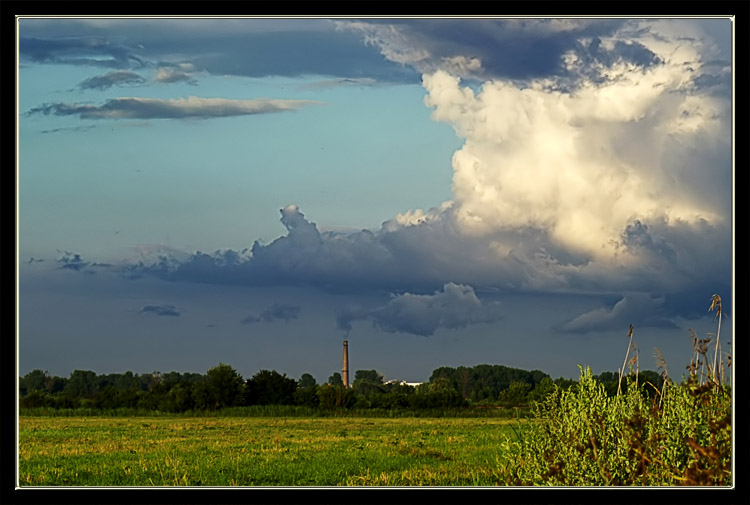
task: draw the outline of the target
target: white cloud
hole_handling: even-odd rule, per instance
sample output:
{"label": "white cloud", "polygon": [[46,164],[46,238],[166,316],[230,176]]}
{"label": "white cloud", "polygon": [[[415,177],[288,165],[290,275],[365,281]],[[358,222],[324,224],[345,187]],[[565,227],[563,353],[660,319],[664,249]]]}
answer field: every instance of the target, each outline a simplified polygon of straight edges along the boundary
{"label": "white cloud", "polygon": [[[724,157],[725,166],[704,166],[705,153],[728,152],[727,131],[728,101],[699,92],[693,82],[700,74],[701,53],[695,48],[672,41],[671,53],[656,36],[631,41],[629,28],[602,43],[611,50],[619,41],[621,52],[638,44],[653,50],[661,62],[644,66],[617,59],[610,65],[598,64],[596,80],[582,72],[576,87],[561,90],[553,79],[530,80],[525,86],[499,79],[485,82],[477,92],[461,83],[460,78],[442,69],[423,76],[427,105],[434,109],[433,119],[450,123],[466,144],[453,155],[453,206],[460,231],[468,236],[489,236],[501,230],[528,228],[545,229],[553,245],[597,261],[628,261],[620,245],[622,233],[633,221],[724,225],[726,218],[719,206],[690,196],[684,189],[702,172],[729,171],[728,158]],[[704,150],[704,160],[686,158],[692,146]],[[585,61],[568,52],[565,61]]]}

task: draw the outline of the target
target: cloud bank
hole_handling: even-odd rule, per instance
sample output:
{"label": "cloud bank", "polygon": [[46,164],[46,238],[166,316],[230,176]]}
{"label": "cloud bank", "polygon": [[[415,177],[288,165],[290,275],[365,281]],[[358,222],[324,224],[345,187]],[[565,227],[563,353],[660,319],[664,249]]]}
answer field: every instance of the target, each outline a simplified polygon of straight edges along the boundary
{"label": "cloud bank", "polygon": [[383,306],[373,309],[348,308],[336,318],[338,327],[348,332],[352,331],[352,322],[359,320],[370,320],[377,329],[392,333],[399,332],[431,337],[440,328],[457,329],[479,323],[491,323],[504,317],[499,302],[484,303],[477,296],[471,286],[448,283],[443,286],[442,291],[438,291],[431,295],[423,295],[408,293],[395,295]]}

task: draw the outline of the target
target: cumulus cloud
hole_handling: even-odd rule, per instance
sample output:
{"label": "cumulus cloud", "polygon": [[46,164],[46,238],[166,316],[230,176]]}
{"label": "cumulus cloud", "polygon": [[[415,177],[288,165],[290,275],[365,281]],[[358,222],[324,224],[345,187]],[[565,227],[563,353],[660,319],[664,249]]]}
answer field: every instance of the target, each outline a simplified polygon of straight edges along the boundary
{"label": "cumulus cloud", "polygon": [[257,316],[248,316],[242,320],[242,324],[249,324],[265,322],[272,322],[278,320],[282,320],[286,322],[298,318],[301,308],[300,306],[274,303],[268,306]]}
{"label": "cumulus cloud", "polygon": [[442,290],[429,295],[406,293],[395,295],[383,306],[372,309],[351,308],[338,315],[337,322],[339,328],[351,332],[353,320],[370,320],[375,327],[383,331],[394,333],[401,332],[424,336],[432,336],[439,328],[458,329],[474,324],[495,322],[503,317],[502,309],[498,302],[485,303],[480,300],[471,286],[447,283]]}
{"label": "cumulus cloud", "polygon": [[[433,119],[450,123],[466,144],[453,156],[453,188],[455,212],[462,231],[473,236],[488,235],[503,229],[535,228],[547,231],[551,243],[599,262],[615,258],[627,227],[638,221],[645,224],[650,222],[727,225],[725,209],[698,196],[690,186],[712,171],[729,172],[732,164],[728,157],[728,101],[697,93],[693,81],[702,58],[698,51],[689,47],[670,53],[647,37],[638,42],[607,41],[612,47],[627,46],[639,64],[619,59],[607,61],[596,71],[602,80],[581,79],[574,91],[558,90],[554,83],[536,79],[523,88],[504,80],[486,81],[477,92],[461,83],[460,78],[442,70],[424,76],[424,85],[428,93],[425,103],[434,109]],[[730,188],[706,181],[708,192],[727,195]],[[708,152],[724,167],[703,165]],[[699,152],[703,155],[693,160],[687,155]],[[616,261],[625,261],[621,253]]]}
{"label": "cumulus cloud", "polygon": [[129,85],[134,84],[136,85],[146,83],[145,79],[135,72],[124,70],[115,70],[102,75],[88,78],[77,85],[81,89],[90,89],[105,90],[115,86]]}
{"label": "cumulus cloud", "polygon": [[296,110],[308,105],[322,103],[309,100],[279,100],[262,98],[246,100],[237,100],[218,98],[202,98],[191,96],[183,99],[164,99],[129,97],[111,99],[100,105],[58,103],[46,104],[30,109],[28,115],[38,114],[63,116],[76,115],[84,119],[164,119],[187,118],[199,119],[261,114]]}
{"label": "cumulus cloud", "polygon": [[152,313],[158,316],[167,316],[176,317],[181,315],[181,313],[176,307],[172,305],[167,304],[165,305],[146,305],[138,312],[143,313]]}

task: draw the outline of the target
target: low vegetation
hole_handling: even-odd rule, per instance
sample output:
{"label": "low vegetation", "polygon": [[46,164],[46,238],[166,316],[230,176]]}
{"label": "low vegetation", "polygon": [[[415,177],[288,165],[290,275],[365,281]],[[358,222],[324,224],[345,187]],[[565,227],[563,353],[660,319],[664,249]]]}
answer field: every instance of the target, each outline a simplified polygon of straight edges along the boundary
{"label": "low vegetation", "polygon": [[[692,334],[694,352],[685,378],[679,384],[671,380],[661,353],[657,350],[656,355],[664,381],[660,388],[649,382],[639,384],[637,374],[626,375],[620,370],[617,395],[608,395],[604,385],[593,378],[590,369],[581,369],[579,384],[568,390],[557,389],[536,406],[536,422],[514,426],[515,436],[506,440],[501,451],[506,455],[501,472],[508,484],[525,485],[605,486],[622,485],[691,485],[728,486],[732,484],[732,408],[731,387],[724,381],[730,361],[721,355],[717,332],[713,360],[709,355],[711,337],[699,339]],[[631,325],[625,365],[632,350],[636,359],[630,361],[631,371],[638,366],[637,349],[633,343],[633,329]],[[715,310],[721,325],[721,300],[714,294],[710,310]],[[624,391],[619,385],[624,379],[628,387]]]}

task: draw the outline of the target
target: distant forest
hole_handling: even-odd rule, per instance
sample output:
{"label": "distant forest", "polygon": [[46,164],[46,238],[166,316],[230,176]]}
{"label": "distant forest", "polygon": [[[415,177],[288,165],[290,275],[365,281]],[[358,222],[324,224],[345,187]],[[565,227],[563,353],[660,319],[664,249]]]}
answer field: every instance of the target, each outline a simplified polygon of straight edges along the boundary
{"label": "distant forest", "polygon": [[[311,374],[305,373],[297,381],[273,370],[262,370],[246,380],[231,366],[221,363],[204,374],[179,372],[139,374],[130,372],[99,375],[92,371],[75,370],[67,379],[36,369],[19,378],[20,408],[25,409],[33,408],[74,409],[131,409],[179,413],[258,405],[293,405],[328,411],[347,409],[423,410],[438,409],[525,407],[543,398],[557,387],[568,388],[578,382],[563,378],[553,379],[547,374],[538,370],[529,371],[505,366],[484,364],[471,367],[441,367],[433,371],[428,382],[414,386],[394,381],[387,382],[376,370],[357,370],[350,388],[345,389],[340,372],[333,373],[325,384],[318,384]],[[652,371],[638,372],[637,380],[646,395],[653,395],[663,384],[662,375]],[[603,383],[609,395],[616,395],[619,376],[617,372],[605,372],[594,377]]]}

